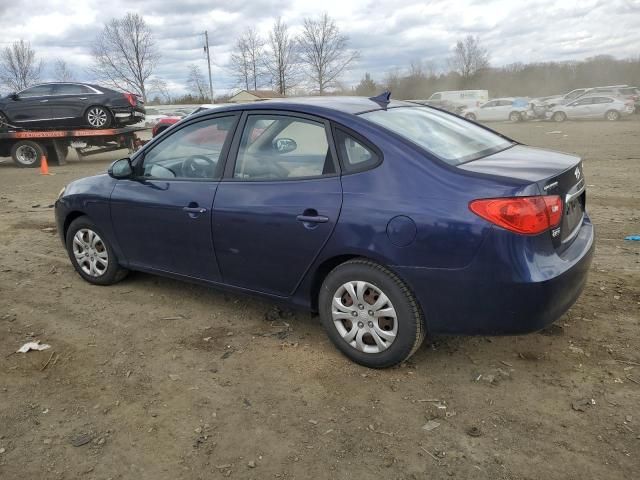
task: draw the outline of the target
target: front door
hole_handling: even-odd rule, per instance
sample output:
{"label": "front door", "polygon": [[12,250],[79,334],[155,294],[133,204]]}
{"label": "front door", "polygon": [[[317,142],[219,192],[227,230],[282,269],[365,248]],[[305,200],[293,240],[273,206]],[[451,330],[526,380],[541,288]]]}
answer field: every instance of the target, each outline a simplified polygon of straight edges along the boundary
{"label": "front door", "polygon": [[153,269],[210,281],[220,281],[220,275],[212,241],[212,209],[228,144],[238,117],[228,114],[194,122],[177,129],[154,144],[134,161],[135,178],[118,181],[111,197],[112,221],[119,244],[131,266],[143,269]]}
{"label": "front door", "polygon": [[16,98],[6,103],[6,113],[9,123],[26,127],[33,126],[37,126],[43,122],[48,122],[51,117],[49,105],[52,88],[50,84],[42,84],[20,91]]}
{"label": "front door", "polygon": [[214,204],[213,230],[216,253],[224,282],[234,286],[280,296],[290,296],[332,233],[340,212],[342,201],[342,191],[335,154],[329,140],[327,122],[309,117],[284,114],[247,114],[242,133],[234,142],[233,151],[237,151],[235,162],[229,163],[224,180],[220,183]]}

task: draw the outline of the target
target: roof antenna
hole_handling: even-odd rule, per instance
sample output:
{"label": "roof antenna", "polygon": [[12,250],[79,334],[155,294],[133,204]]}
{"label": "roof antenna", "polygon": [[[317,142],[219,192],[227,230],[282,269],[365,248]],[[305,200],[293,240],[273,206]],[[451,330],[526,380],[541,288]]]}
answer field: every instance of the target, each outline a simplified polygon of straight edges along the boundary
{"label": "roof antenna", "polygon": [[381,106],[381,107],[386,108],[387,106],[390,102],[391,97],[391,93],[390,91],[386,91],[374,97],[369,97],[369,99],[375,102]]}

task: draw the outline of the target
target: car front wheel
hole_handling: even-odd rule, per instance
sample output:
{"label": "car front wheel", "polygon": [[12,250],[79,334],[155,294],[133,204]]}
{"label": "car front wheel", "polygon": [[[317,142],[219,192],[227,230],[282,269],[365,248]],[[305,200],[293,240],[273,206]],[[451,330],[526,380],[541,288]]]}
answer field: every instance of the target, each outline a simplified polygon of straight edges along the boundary
{"label": "car front wheel", "polygon": [[555,112],[552,118],[555,122],[564,122],[566,119],[567,118],[565,113],[563,112]]}
{"label": "car front wheel", "polygon": [[321,321],[330,338],[340,351],[352,360],[362,365],[372,368],[383,368],[392,366],[406,360],[416,351],[424,340],[425,329],[423,316],[415,298],[405,283],[395,274],[383,266],[365,259],[354,259],[340,265],[330,272],[323,283],[319,296],[319,307]]}
{"label": "car front wheel", "polygon": [[98,285],[111,285],[123,279],[127,275],[127,270],[121,267],[113,250],[106,238],[97,226],[85,215],[74,220],[69,227],[66,234],[66,246],[69,257],[75,269],[81,277],[90,283]]}
{"label": "car front wheel", "polygon": [[616,121],[620,119],[620,114],[618,111],[614,110],[611,110],[606,113],[605,118],[610,121]]}

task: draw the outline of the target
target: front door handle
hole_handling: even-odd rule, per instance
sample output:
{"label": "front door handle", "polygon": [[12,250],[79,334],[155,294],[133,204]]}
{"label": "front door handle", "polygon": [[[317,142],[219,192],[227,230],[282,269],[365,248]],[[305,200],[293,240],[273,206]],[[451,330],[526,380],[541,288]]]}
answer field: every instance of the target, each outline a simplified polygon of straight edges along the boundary
{"label": "front door handle", "polygon": [[305,209],[304,212],[296,217],[297,220],[306,224],[312,224],[327,223],[329,220],[329,218],[318,214],[317,210],[313,209]]}
{"label": "front door handle", "polygon": [[81,97],[78,99],[83,100],[87,100],[88,97]]}
{"label": "front door handle", "polygon": [[198,207],[183,207],[183,211],[184,211],[191,214],[201,214],[206,212],[207,210],[206,208]]}
{"label": "front door handle", "polygon": [[45,100],[41,100],[40,103],[43,103],[48,102],[48,99],[43,99]]}

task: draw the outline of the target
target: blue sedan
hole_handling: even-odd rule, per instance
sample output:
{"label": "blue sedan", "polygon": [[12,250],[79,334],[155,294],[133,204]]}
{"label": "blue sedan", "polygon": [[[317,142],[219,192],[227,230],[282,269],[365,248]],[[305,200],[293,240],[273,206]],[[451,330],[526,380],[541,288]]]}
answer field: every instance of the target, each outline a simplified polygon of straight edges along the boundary
{"label": "blue sedan", "polygon": [[132,157],[115,161],[105,174],[74,181],[62,191],[56,203],[57,226],[70,259],[80,276],[92,284],[109,285],[121,280],[132,269],[260,296],[317,312],[332,342],[353,361],[373,368],[387,367],[406,360],[419,348],[426,334],[517,334],[539,330],[558,319],[577,299],[585,284],[594,249],[594,228],[585,210],[585,182],[581,160],[575,156],[525,146],[484,127],[441,110],[381,97],[334,97],[291,99],[218,107],[188,117],[148,143]]}

